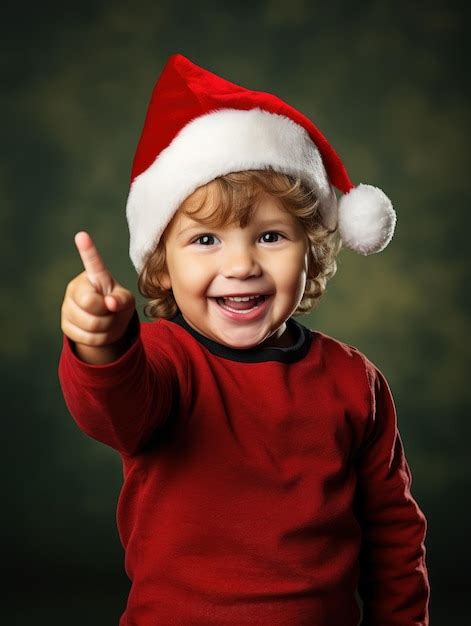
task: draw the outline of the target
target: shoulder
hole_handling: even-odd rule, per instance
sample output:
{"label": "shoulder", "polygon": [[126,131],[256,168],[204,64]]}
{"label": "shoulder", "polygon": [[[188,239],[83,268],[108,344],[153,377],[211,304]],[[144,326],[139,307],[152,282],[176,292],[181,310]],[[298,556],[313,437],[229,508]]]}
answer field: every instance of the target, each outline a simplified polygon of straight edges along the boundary
{"label": "shoulder", "polygon": [[318,351],[326,358],[328,358],[336,363],[344,362],[354,364],[361,364],[365,365],[369,360],[363,352],[359,348],[340,339],[318,330],[311,330],[313,344],[317,346]]}
{"label": "shoulder", "polygon": [[316,330],[311,330],[314,352],[322,362],[325,368],[332,371],[336,377],[344,376],[353,380],[357,383],[362,380],[366,383],[368,393],[373,390],[374,383],[378,376],[384,376],[377,365],[361,350],[356,346],[323,332]]}
{"label": "shoulder", "polygon": [[141,335],[146,342],[150,342],[171,340],[173,334],[171,328],[172,330],[173,325],[163,318],[159,318],[151,321],[141,321]]}
{"label": "shoulder", "polygon": [[163,318],[159,318],[151,321],[140,321],[140,334],[145,350],[150,357],[163,355],[173,362],[179,361],[187,363],[187,356],[188,350],[186,333],[179,333],[179,327]]}
{"label": "shoulder", "polygon": [[395,407],[392,392],[386,377],[377,364],[370,359],[365,353],[356,346],[318,331],[311,331],[313,335],[313,344],[317,346],[317,358],[319,362],[321,371],[326,373],[326,379],[324,385],[333,389],[335,398],[339,399],[344,398],[348,403],[350,412],[358,417],[358,423],[363,424],[365,434],[370,432],[377,422],[377,412],[395,416]]}

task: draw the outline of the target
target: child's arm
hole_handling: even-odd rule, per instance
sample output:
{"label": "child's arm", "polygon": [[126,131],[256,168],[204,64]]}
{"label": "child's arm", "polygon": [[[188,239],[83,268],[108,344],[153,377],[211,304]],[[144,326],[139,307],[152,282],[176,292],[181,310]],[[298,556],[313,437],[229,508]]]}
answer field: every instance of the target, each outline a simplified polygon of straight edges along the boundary
{"label": "child's arm", "polygon": [[67,286],[61,312],[61,326],[63,333],[63,346],[59,364],[59,377],[65,401],[76,422],[85,433],[127,455],[136,453],[169,416],[176,403],[177,389],[175,368],[171,358],[160,351],[150,363],[141,340],[141,327],[135,307],[133,294],[118,283],[106,266],[88,233],[78,233],[74,239],[86,270],[71,280]]}
{"label": "child's arm", "polygon": [[424,544],[427,526],[426,518],[411,494],[412,477],[405,455],[397,424],[396,410],[390,389],[384,375],[367,359],[367,371],[370,383],[372,403],[372,423],[368,438],[357,460],[358,476],[358,512],[363,531],[363,541],[360,562],[359,592],[363,602],[363,626],[428,626],[428,604],[430,591],[425,559],[426,550]]}
{"label": "child's arm", "polygon": [[136,311],[125,335],[127,350],[114,361],[100,365],[84,362],[75,354],[76,347],[73,341],[64,334],[58,370],[59,378],[65,402],[72,416],[81,430],[91,437],[115,449],[123,454],[131,455],[139,451],[164,423],[174,407],[178,397],[174,364],[163,354],[150,362],[146,354],[141,337],[141,325]]}

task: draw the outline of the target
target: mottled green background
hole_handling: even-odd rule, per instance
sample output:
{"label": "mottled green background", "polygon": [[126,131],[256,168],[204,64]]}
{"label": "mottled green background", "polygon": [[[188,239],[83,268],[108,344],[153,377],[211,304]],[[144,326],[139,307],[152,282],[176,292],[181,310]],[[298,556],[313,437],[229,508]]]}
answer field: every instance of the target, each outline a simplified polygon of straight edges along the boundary
{"label": "mottled green background", "polygon": [[354,181],[378,185],[391,197],[399,217],[395,237],[385,252],[367,257],[342,250],[337,273],[317,311],[300,321],[361,348],[387,376],[395,398],[403,441],[414,478],[413,493],[428,518],[427,556],[432,586],[431,623],[436,626],[465,623],[469,617],[470,464],[469,301],[469,79],[464,65],[469,49],[469,10],[457,2],[336,2],[271,0],[233,3],[230,8],[207,0],[185,4],[172,1],[110,2],[73,2],[8,3],[2,12],[2,166],[0,171],[3,271],[0,292],[2,317],[2,454],[4,465],[2,532],[5,571],[12,584],[2,612],[6,624],[116,625],[129,589],[115,523],[115,506],[122,478],[118,454],[81,434],[65,408],[56,374],[61,345],[60,308],[66,283],[82,269],[72,236],[81,228],[90,231],[115,277],[137,294],[136,275],[129,259],[125,205],[130,167],[152,87],[170,53],[178,52],[239,84],[276,93],[311,117],[340,153]]}

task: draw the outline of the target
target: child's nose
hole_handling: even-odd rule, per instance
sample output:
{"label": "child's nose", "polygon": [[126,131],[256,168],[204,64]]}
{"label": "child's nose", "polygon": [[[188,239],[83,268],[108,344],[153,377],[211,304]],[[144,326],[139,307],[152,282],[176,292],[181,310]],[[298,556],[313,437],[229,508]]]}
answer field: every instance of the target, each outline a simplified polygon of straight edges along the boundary
{"label": "child's nose", "polygon": [[226,250],[222,268],[222,272],[225,277],[244,278],[251,276],[259,276],[262,271],[260,264],[254,252],[248,248],[238,248]]}

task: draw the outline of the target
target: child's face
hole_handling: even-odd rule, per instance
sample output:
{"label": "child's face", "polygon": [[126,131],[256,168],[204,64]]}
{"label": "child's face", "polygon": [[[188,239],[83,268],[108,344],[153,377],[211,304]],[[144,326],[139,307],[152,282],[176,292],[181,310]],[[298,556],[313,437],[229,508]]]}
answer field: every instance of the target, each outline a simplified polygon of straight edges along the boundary
{"label": "child's face", "polygon": [[[290,345],[292,339],[283,334],[286,329],[286,320],[293,314],[301,300],[305,289],[308,263],[308,241],[302,226],[297,218],[283,209],[273,197],[265,195],[255,210],[252,219],[244,229],[235,224],[209,228],[178,211],[166,231],[166,258],[168,272],[161,277],[161,284],[168,289],[172,288],[177,305],[188,324],[206,337],[229,347],[244,349],[260,345]],[[255,294],[265,295],[265,301],[253,300],[247,305],[221,300],[221,296],[243,296]],[[251,311],[229,311],[228,307],[236,308],[250,305]],[[201,216],[212,212],[203,207]]]}

